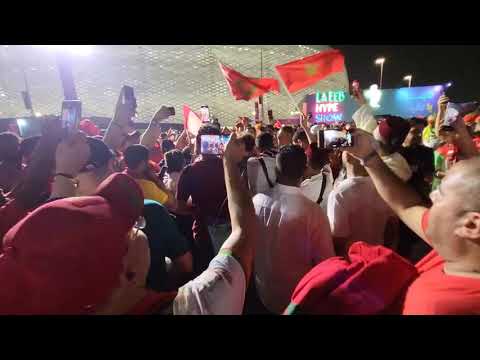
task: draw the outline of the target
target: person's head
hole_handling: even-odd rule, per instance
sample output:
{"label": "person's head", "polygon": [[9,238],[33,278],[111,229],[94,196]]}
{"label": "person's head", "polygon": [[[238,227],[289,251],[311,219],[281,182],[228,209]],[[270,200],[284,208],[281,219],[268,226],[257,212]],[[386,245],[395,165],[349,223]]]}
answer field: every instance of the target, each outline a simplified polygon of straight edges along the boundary
{"label": "person's head", "polygon": [[240,121],[235,124],[235,131],[237,135],[238,136],[239,136],[244,132],[245,128],[244,122]]}
{"label": "person's head", "polygon": [[254,137],[255,139],[256,134],[256,130],[254,126],[248,125],[245,131],[245,133],[250,135]]}
{"label": "person's head", "polygon": [[22,157],[22,163],[28,166],[30,163],[35,149],[41,136],[38,135],[23,139],[21,143],[20,144],[20,153]]}
{"label": "person's head", "polygon": [[127,289],[137,288],[144,285],[148,266],[148,257],[143,256],[144,262],[132,261],[132,255],[138,254],[139,247],[135,244],[134,225],[141,216],[143,208],[143,196],[141,190],[132,178],[124,174],[114,174],[101,184],[94,196],[66,198],[48,203],[38,208],[9,230],[4,238],[2,255],[0,259],[0,279],[5,292],[0,299],[0,314],[78,315],[94,314],[104,307],[109,306]]}
{"label": "person's head", "polygon": [[245,151],[245,156],[251,156],[254,154],[255,150],[255,137],[250,134],[246,133],[247,134],[243,134],[239,139],[240,142],[244,145]]}
{"label": "person's head", "polygon": [[181,172],[185,165],[186,164],[184,154],[179,150],[176,149],[168,151],[165,155],[165,165],[167,168],[167,172],[170,174],[176,172]]}
{"label": "person's head", "polygon": [[[196,146],[195,151],[197,155],[200,155],[201,151],[201,136],[204,135],[220,135],[220,129],[210,124],[203,124],[198,131],[196,139]],[[215,155],[202,155],[206,157],[211,157],[211,156],[215,157]]]}
{"label": "person's head", "polygon": [[307,159],[304,150],[299,146],[290,144],[282,147],[276,157],[276,164],[277,180],[280,184],[292,186],[299,186],[304,176],[307,164]]}
{"label": "person's head", "polygon": [[434,114],[430,114],[429,116],[428,114],[426,121],[427,121],[427,125],[429,126],[433,126],[435,122],[435,116]]}
{"label": "person's head", "polygon": [[188,147],[184,149],[183,148],[182,153],[183,154],[185,161],[185,165],[187,165],[191,163],[192,161],[192,156],[191,149]]}
{"label": "person's head", "polygon": [[293,137],[293,143],[300,146],[305,150],[308,148],[309,144],[309,142],[308,137],[304,130],[300,129],[298,129],[295,133]]}
{"label": "person's head", "polygon": [[294,131],[293,127],[286,125],[281,127],[279,131],[277,136],[278,140],[278,144],[279,148],[283,146],[292,144],[293,139]]}
{"label": "person's head", "polygon": [[416,146],[421,144],[422,142],[422,134],[424,127],[425,129],[426,120],[422,118],[413,118],[409,120],[410,128],[410,129],[404,141],[403,146],[405,147]]}
{"label": "person's head", "polygon": [[20,148],[19,146],[20,142],[19,137],[15,134],[11,132],[4,132],[0,134],[0,162],[16,163],[21,160],[20,155]]}
{"label": "person's head", "polygon": [[175,149],[175,145],[172,140],[166,139],[161,141],[161,149],[164,154],[171,150]]}
{"label": "person's head", "polygon": [[94,193],[101,182],[114,173],[114,169],[115,155],[102,140],[97,139],[93,137],[87,137],[87,142],[90,148],[90,157],[85,167],[77,176],[79,184],[76,190],[76,196],[88,196]]}
{"label": "person's head", "polygon": [[410,130],[410,126],[408,122],[404,119],[400,117],[396,116],[388,115],[383,116],[373,134],[374,138],[378,141],[381,147],[381,151],[385,154],[391,154],[398,151],[402,145],[407,135]]}
{"label": "person's head", "polygon": [[439,130],[438,137],[442,143],[453,144],[457,135],[456,129],[455,131],[454,127],[442,125]]}
{"label": "person's head", "polygon": [[430,196],[433,204],[429,212],[426,234],[432,243],[434,248],[447,263],[451,261],[476,261],[476,268],[478,272],[480,265],[480,158],[476,158],[469,160],[464,160],[457,163],[449,170],[438,188]]}
{"label": "person's head", "polygon": [[274,137],[271,133],[267,132],[264,132],[259,135],[256,139],[256,146],[259,152],[270,151],[268,150],[273,150],[275,146],[274,143]]}
{"label": "person's head", "polygon": [[163,140],[167,139],[168,138],[168,134],[166,132],[162,132],[160,135],[160,139]]}
{"label": "person's head", "polygon": [[148,148],[142,145],[131,145],[125,150],[124,154],[124,158],[126,165],[130,171],[140,174],[146,171],[148,166],[149,156],[149,152]]}

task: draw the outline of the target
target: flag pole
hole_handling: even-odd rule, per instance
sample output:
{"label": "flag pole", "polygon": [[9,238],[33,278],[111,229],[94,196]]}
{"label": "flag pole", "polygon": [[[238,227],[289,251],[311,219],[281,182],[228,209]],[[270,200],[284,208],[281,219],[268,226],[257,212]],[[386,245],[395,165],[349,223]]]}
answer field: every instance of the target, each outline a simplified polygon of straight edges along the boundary
{"label": "flag pole", "polygon": [[295,107],[299,113],[302,113],[298,105],[295,101],[291,93],[289,92],[287,87],[282,78],[278,72],[278,71],[275,67],[275,71],[280,82],[284,88],[288,96],[292,103]]}
{"label": "flag pole", "polygon": [[[259,101],[261,108],[261,119],[262,125],[265,121],[264,102],[263,100],[264,100],[263,96],[264,95],[260,96]],[[260,78],[263,78],[263,48],[260,48],[260,65],[261,65],[260,69],[261,71]]]}

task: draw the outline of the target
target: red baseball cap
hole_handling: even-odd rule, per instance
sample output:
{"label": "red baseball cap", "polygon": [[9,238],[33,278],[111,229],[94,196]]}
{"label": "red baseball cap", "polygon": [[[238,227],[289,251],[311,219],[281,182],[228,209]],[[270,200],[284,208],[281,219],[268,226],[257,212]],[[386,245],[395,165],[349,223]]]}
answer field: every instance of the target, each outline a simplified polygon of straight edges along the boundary
{"label": "red baseball cap", "polygon": [[403,142],[408,134],[410,127],[408,122],[402,118],[395,116],[385,116],[380,122],[378,126],[380,136],[384,139],[385,143],[395,146],[400,146]]}
{"label": "red baseball cap", "polygon": [[133,179],[127,175],[118,173],[112,175],[101,184],[94,196],[61,199],[44,205],[35,210],[14,226],[3,238],[3,252],[0,256],[0,282],[3,288],[0,300],[0,314],[89,314],[97,306],[107,302],[113,290],[119,285],[120,275],[123,269],[123,259],[127,251],[127,234],[143,211],[143,198],[141,190]]}

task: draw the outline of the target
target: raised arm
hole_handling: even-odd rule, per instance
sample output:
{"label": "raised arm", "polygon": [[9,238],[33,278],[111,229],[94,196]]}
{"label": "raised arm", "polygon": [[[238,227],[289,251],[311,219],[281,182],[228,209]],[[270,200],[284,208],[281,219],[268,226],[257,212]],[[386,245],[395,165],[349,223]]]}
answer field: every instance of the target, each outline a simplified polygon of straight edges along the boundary
{"label": "raised arm", "polygon": [[152,149],[154,146],[161,133],[160,122],[168,118],[169,114],[167,107],[163,106],[155,113],[154,118],[152,118],[148,127],[142,136],[139,144],[146,146],[148,149]]}
{"label": "raised arm", "polygon": [[435,135],[438,136],[440,127],[442,125],[446,110],[447,105],[449,101],[449,99],[444,93],[439,99],[437,102],[437,114],[435,122]]}
{"label": "raised arm", "polygon": [[103,141],[110,149],[114,150],[118,150],[124,141],[128,131],[128,125],[131,120],[134,114],[134,110],[131,104],[125,103],[127,104],[122,104],[122,95],[117,102],[114,115],[110,123],[104,136]]}
{"label": "raised arm", "polygon": [[407,226],[428,243],[421,226],[421,221],[423,214],[427,209],[426,205],[420,196],[412,188],[397,177],[384,163],[376,151],[377,146],[375,141],[371,135],[357,128],[354,133],[354,147],[348,149],[350,153],[362,161],[374,184],[378,192],[383,199]]}
{"label": "raised arm", "polygon": [[303,114],[301,114],[300,117],[300,124],[302,128],[305,132],[307,136],[309,143],[311,144],[314,142],[316,142],[315,136],[311,134],[309,125],[308,120],[308,118]]}
{"label": "raised arm", "polygon": [[247,188],[242,180],[238,165],[243,157],[241,144],[239,144],[235,133],[232,133],[224,154],[224,168],[229,210],[232,228],[232,232],[223,245],[221,251],[231,251],[232,255],[239,261],[244,271],[247,282],[250,277],[252,270],[255,243],[258,232],[258,222],[255,213],[253,203]]}

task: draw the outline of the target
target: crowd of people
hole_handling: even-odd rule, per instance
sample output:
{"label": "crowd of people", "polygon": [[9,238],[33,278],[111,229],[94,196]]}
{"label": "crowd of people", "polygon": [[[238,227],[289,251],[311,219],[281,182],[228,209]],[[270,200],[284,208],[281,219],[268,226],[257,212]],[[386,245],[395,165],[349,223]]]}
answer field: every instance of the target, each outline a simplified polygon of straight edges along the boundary
{"label": "crowd of people", "polygon": [[[221,126],[218,120],[203,124],[197,133],[162,131],[160,124],[169,118],[168,108],[162,105],[143,134],[135,130],[131,120],[136,110],[130,104],[119,101],[107,130],[100,131],[90,124],[66,133],[58,119],[46,120],[41,135],[23,139],[13,132],[0,133],[0,280],[2,284],[0,314],[264,314],[303,313],[337,313],[341,308],[346,313],[362,313],[370,301],[376,313],[405,314],[480,314],[480,108],[447,125],[443,121],[449,99],[444,95],[439,99],[437,113],[426,118],[404,119],[393,115],[375,116],[360,92],[354,95],[359,107],[350,123],[317,126],[303,113],[297,126],[261,123],[242,118],[231,128]],[[346,147],[326,148],[322,133],[331,129],[350,134],[354,142]],[[220,155],[203,152],[201,140],[204,136],[231,136]],[[382,258],[382,269],[372,266]],[[386,286],[385,274],[394,274]]]}

